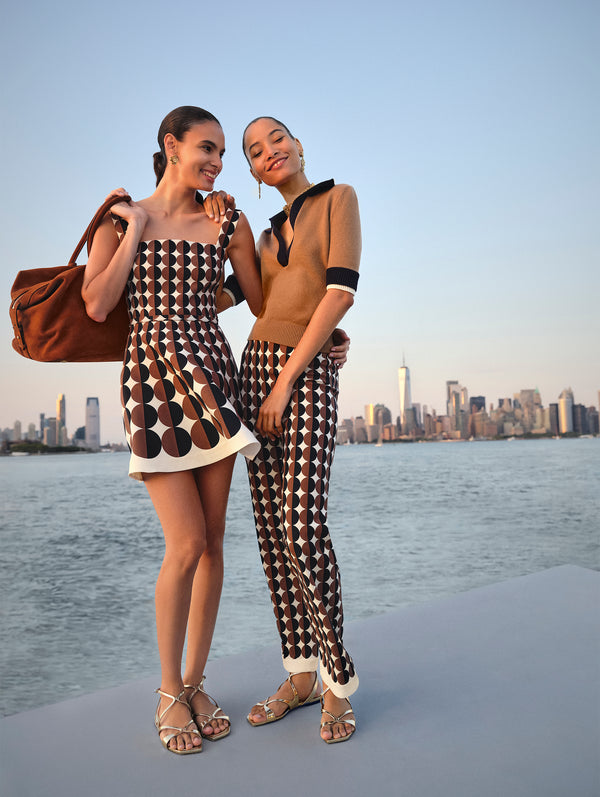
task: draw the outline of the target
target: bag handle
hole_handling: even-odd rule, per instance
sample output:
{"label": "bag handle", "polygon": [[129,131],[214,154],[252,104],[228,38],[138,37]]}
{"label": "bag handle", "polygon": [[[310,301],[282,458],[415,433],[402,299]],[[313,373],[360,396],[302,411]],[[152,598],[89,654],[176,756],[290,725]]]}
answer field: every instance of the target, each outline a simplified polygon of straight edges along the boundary
{"label": "bag handle", "polygon": [[88,252],[97,229],[108,211],[112,206],[119,202],[126,202],[132,200],[129,195],[122,196],[120,195],[115,195],[106,199],[96,212],[82,236],[69,260],[68,266],[76,263],[78,257],[83,247],[87,241],[88,248]]}

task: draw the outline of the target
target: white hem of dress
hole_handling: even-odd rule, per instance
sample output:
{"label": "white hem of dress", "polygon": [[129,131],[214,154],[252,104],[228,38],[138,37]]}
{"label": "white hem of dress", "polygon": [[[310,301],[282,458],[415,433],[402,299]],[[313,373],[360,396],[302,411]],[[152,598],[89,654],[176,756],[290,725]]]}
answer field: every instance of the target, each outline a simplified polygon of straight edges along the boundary
{"label": "white hem of dress", "polygon": [[242,427],[232,438],[224,439],[214,448],[208,449],[200,449],[194,446],[187,455],[180,457],[172,457],[162,450],[159,457],[154,460],[131,454],[129,466],[129,477],[142,482],[145,474],[154,473],[169,473],[194,469],[212,464],[233,454],[240,453],[250,460],[254,459],[261,447],[260,443],[246,427]]}

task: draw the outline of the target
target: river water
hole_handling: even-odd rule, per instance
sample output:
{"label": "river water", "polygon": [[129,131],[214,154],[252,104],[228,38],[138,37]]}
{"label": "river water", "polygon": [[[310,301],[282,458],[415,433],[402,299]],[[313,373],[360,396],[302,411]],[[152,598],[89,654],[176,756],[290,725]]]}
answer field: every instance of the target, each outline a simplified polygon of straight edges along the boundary
{"label": "river water", "polygon": [[[329,523],[343,577],[345,620],[361,618],[563,564],[600,569],[600,438],[580,439],[343,446],[336,451],[329,506]],[[127,454],[0,457],[0,538],[3,550],[0,565],[0,714],[6,715],[140,677],[159,673],[155,639],[153,593],[163,548],[160,526],[143,485],[127,478]],[[211,659],[278,642],[269,599],[257,551],[244,465],[238,458],[229,502],[225,552],[225,582]]]}

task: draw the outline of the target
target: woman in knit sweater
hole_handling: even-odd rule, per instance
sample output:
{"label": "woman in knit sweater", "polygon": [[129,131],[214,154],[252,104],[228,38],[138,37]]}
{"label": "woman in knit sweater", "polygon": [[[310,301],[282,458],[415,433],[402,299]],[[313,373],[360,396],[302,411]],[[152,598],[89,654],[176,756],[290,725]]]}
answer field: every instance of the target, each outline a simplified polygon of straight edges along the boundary
{"label": "woman in knit sweater", "polygon": [[[286,203],[258,240],[264,303],[245,348],[241,369],[244,422],[262,438],[262,449],[248,468],[260,551],[269,586],[282,645],[283,665],[289,676],[271,697],[253,706],[247,720],[255,726],[277,721],[293,709],[322,700],[321,738],[329,744],[348,740],[356,727],[348,697],[358,688],[358,677],[342,639],[343,616],[339,572],[327,525],[328,485],[337,425],[338,367],[329,356],[334,331],[352,303],[357,284],[361,244],[358,204],[353,188],[329,180],[312,186],[304,173],[303,147],[282,122],[270,117],[258,117],[245,128],[242,145],[256,181],[277,188]],[[318,680],[318,668],[325,688],[322,695]]]}

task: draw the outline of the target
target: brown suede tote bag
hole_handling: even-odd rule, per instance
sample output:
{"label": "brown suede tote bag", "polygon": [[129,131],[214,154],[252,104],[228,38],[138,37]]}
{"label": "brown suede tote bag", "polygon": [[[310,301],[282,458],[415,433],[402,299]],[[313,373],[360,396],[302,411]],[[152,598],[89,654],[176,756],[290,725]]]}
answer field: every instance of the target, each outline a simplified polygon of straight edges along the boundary
{"label": "brown suede tote bag", "polygon": [[67,266],[23,270],[18,273],[11,290],[10,315],[14,333],[13,347],[20,355],[33,360],[45,362],[69,361],[74,362],[122,361],[129,332],[129,317],[124,293],[115,308],[102,323],[95,322],[87,315],[81,293],[85,266],[75,263],[85,243],[89,251],[94,234],[110,207],[120,201],[127,201],[129,197],[113,197],[105,201],[96,213],[76,247]]}

